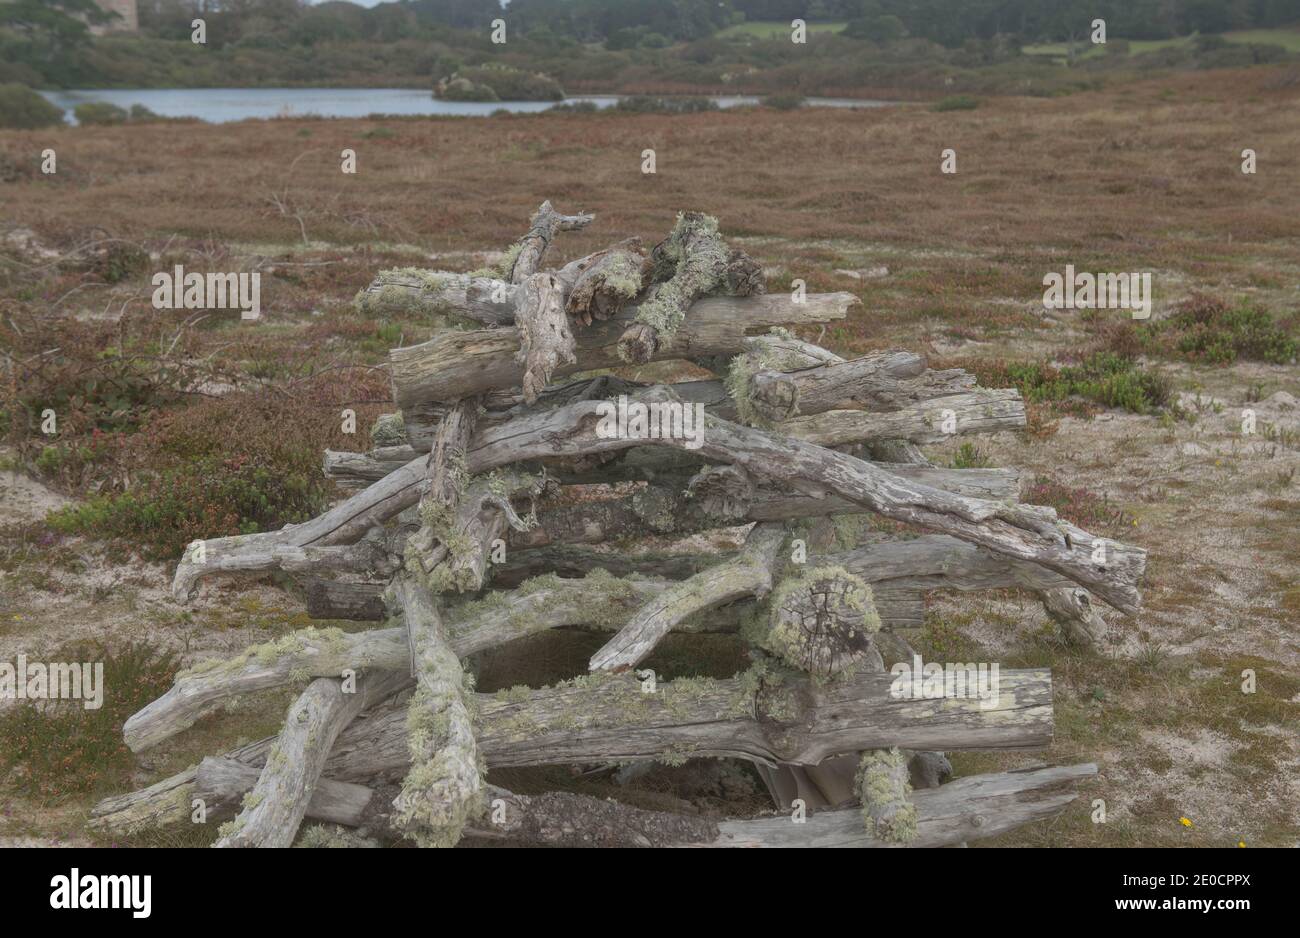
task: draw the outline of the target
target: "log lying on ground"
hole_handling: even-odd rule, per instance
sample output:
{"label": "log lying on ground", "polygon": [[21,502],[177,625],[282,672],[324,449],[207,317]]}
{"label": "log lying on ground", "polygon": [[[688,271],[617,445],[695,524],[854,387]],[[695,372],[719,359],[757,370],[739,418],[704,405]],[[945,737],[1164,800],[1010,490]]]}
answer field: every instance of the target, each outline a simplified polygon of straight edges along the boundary
{"label": "log lying on ground", "polygon": [[417,688],[410,701],[407,720],[408,745],[412,765],[393,804],[395,824],[419,845],[427,847],[455,846],[467,821],[480,813],[483,805],[483,782],[462,667],[448,640],[442,614],[434,597],[410,577],[402,574],[394,582],[395,602],[402,610],[412,656],[412,670]]}
{"label": "log lying on ground", "polygon": [[980,389],[969,392],[930,399],[895,411],[881,413],[850,410],[836,410],[783,421],[776,425],[777,430],[793,438],[830,447],[887,440],[904,440],[914,443],[940,443],[957,436],[1023,429],[1026,423],[1024,403],[1017,389]]}
{"label": "log lying on ground", "polygon": [[[567,847],[882,847],[898,845],[878,839],[863,828],[860,810],[816,811],[801,825],[792,825],[788,816],[718,821],[674,813],[643,810],[612,801],[562,791],[526,797],[490,785],[486,796],[499,808],[499,822],[490,814],[467,827],[466,839],[507,842],[516,845]],[[938,847],[991,837],[1056,814],[1075,799],[1074,783],[1096,775],[1095,764],[1050,767],[972,776],[911,795],[916,809],[916,836],[911,846]],[[322,779],[307,810],[308,818],[373,831],[384,826],[384,794],[366,786]],[[233,760],[207,758],[198,769],[198,787],[213,807],[237,801],[256,781],[257,770]]]}
{"label": "log lying on ground", "polygon": [[[264,645],[251,647],[233,659],[206,662],[180,674],[169,691],[128,718],[123,728],[124,740],[133,751],[141,751],[189,727],[223,699],[292,683],[296,676],[338,677],[346,670],[386,669],[408,670],[410,655],[405,633],[400,628],[348,633],[335,629],[305,629]],[[672,584],[653,578],[624,580],[599,572],[577,581],[544,576],[509,594],[492,594],[482,600],[451,607],[444,611],[452,650],[458,659],[530,634],[562,626],[586,626],[609,629],[620,627],[631,614]],[[383,608],[382,587],[375,586],[375,601]]]}
{"label": "log lying on ground", "polygon": [[784,527],[771,524],[759,524],[751,531],[743,548],[734,558],[703,571],[665,590],[640,609],[617,634],[591,657],[588,668],[593,671],[626,669],[642,661],[666,634],[688,616],[745,596],[763,596],[771,590],[778,551],[787,536]]}
{"label": "log lying on ground", "polygon": [[[439,416],[436,405],[490,390],[520,386],[523,372],[516,360],[520,345],[514,330],[449,331],[442,333],[426,343],[390,351],[395,399],[404,416],[411,446],[427,446]],[[843,319],[857,298],[850,293],[810,294],[799,304],[784,293],[746,297],[710,297],[695,303],[680,330],[657,349],[655,360],[733,354],[742,349],[745,336],[777,326],[829,322]],[[577,364],[555,370],[554,376],[618,365],[617,343],[623,329],[634,318],[637,306],[629,306],[606,322],[596,322],[576,335]]]}
{"label": "log lying on ground", "polygon": [[[912,797],[917,814],[916,837],[906,846],[919,847],[945,846],[996,836],[1036,820],[1054,816],[1076,798],[1073,783],[1096,775],[1097,765],[1089,763],[1075,766],[1038,768],[961,778],[935,788],[913,792]],[[865,832],[859,808],[817,812],[800,825],[793,825],[787,815],[766,820],[721,822],[718,846],[751,847],[899,847],[903,844],[880,841]]]}
{"label": "log lying on ground", "polygon": [[381,672],[375,675],[357,676],[355,692],[345,692],[341,681],[333,678],[319,678],[312,682],[290,709],[283,728],[239,816],[221,831],[216,847],[287,847],[292,845],[326,761],[340,733],[359,713],[398,690],[406,683],[405,676],[391,672]]}
{"label": "log lying on ground", "polygon": [[[752,673],[728,680],[693,679],[658,684],[654,693],[645,693],[641,682],[628,675],[596,674],[556,688],[474,696],[479,748],[489,767],[630,761],[670,756],[732,756],[768,763],[815,764],[832,755],[892,745],[912,749],[937,750],[1036,748],[1050,743],[1052,732],[1051,679],[1047,669],[1002,670],[996,703],[973,698],[934,700],[893,699],[890,694],[891,674],[867,674],[821,686],[793,677],[775,683]],[[410,765],[405,708],[383,708],[351,723],[339,737],[324,771],[325,778],[368,783],[404,777]],[[140,792],[104,800],[92,812],[91,828],[101,832],[129,832],[188,817],[196,770],[191,769]],[[225,755],[257,768],[264,764],[275,740],[271,737]]]}
{"label": "log lying on ground", "polygon": [[[821,687],[794,676],[775,684],[748,675],[726,680],[695,679],[658,684],[655,693],[645,693],[642,684],[629,675],[598,674],[575,680],[575,685],[518,693],[516,700],[479,696],[479,745],[490,767],[633,760],[672,754],[734,756],[770,763],[816,764],[830,755],[889,745],[918,749],[1033,748],[1050,742],[1052,722],[1049,672],[1045,669],[1001,671],[999,699],[905,700],[890,697],[891,674],[863,674]],[[372,723],[375,759],[383,759],[388,733],[378,720]]]}

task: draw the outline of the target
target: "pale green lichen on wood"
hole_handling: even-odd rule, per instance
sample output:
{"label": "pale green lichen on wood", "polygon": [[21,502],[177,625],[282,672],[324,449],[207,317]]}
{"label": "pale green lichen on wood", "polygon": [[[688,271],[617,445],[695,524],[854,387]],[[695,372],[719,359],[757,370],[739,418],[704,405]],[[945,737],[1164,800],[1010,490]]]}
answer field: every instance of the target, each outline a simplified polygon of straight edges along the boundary
{"label": "pale green lichen on wood", "polygon": [[401,792],[395,802],[395,819],[421,847],[453,847],[458,841],[467,822],[481,813],[483,805],[481,759],[475,758],[473,765],[466,765],[466,752],[451,744],[453,738],[473,737],[468,724],[469,715],[464,702],[469,695],[463,670],[450,649],[442,646],[434,650],[435,661],[426,664],[426,669],[435,672],[439,680],[432,686],[422,679],[410,701],[407,714],[408,746],[413,765],[403,781]]}
{"label": "pale green lichen on wood", "polygon": [[823,610],[828,614],[861,620],[856,626],[864,636],[873,636],[880,630],[881,621],[875,606],[873,590],[863,579],[839,565],[822,564],[781,579],[769,598],[767,622],[751,621],[742,625],[744,637],[797,668],[804,668],[817,658],[815,643],[823,641],[825,636],[807,630],[802,615],[792,614],[787,607],[800,611],[805,609],[818,611],[812,597],[824,589],[824,585],[836,584],[834,607]]}
{"label": "pale green lichen on wood", "polygon": [[885,842],[905,844],[914,841],[918,832],[918,821],[916,807],[908,798],[912,790],[908,778],[906,757],[896,748],[886,750],[870,750],[863,754],[857,775],[857,783],[866,830]]}
{"label": "pale green lichen on wood", "polygon": [[[493,592],[482,598],[454,607],[449,628],[453,634],[462,636],[473,631],[483,617],[504,611],[507,613],[503,626],[510,631],[523,634],[537,630],[537,623],[547,621],[550,612],[561,608],[573,611],[574,620],[565,624],[609,628],[625,623],[629,611],[639,603],[643,594],[631,580],[616,577],[603,568],[595,568],[580,580],[564,579],[553,573],[530,578],[511,591]],[[544,594],[544,601],[527,603],[522,600]]]}
{"label": "pale green lichen on wood", "polygon": [[631,505],[634,513],[652,530],[658,533],[669,533],[677,529],[679,505],[673,494],[658,487],[647,487],[639,490],[632,495]]}
{"label": "pale green lichen on wood", "polygon": [[[321,629],[309,627],[285,635],[272,641],[251,646],[239,655],[228,659],[208,659],[176,674],[175,684],[179,685],[194,679],[238,674],[254,662],[261,667],[269,667],[287,658],[291,658],[314,648],[331,657],[341,656],[351,647],[346,633],[336,627]],[[291,678],[297,681],[296,677],[291,671]]]}
{"label": "pale green lichen on wood", "polygon": [[408,440],[402,412],[398,411],[394,413],[382,414],[375,420],[370,432],[371,444],[376,447],[386,447],[404,445]]}
{"label": "pale green lichen on wood", "polygon": [[488,268],[489,272],[486,276],[502,279],[508,282],[512,281],[514,269],[523,247],[523,241],[517,241],[509,246],[493,268]]}
{"label": "pale green lichen on wood", "polygon": [[642,267],[640,257],[626,252],[615,252],[601,269],[602,283],[607,290],[624,299],[633,299],[642,290]]}
{"label": "pale green lichen on wood", "polygon": [[379,848],[379,843],[373,839],[364,837],[354,831],[338,825],[328,825],[323,824],[303,827],[294,848]]}
{"label": "pale green lichen on wood", "polygon": [[[760,341],[750,341],[748,345],[748,350],[733,357],[723,382],[724,388],[735,405],[739,422],[759,428],[770,428],[773,423],[754,407],[752,385],[754,376],[765,371],[787,372],[801,369],[806,363],[797,354]],[[778,327],[768,331],[770,335],[784,339],[792,338],[789,332]]]}
{"label": "pale green lichen on wood", "polygon": [[369,315],[428,310],[430,298],[440,299],[439,295],[449,284],[449,278],[433,271],[411,267],[382,270],[376,279],[381,285],[377,290],[368,287],[358,292],[353,305],[359,313]]}
{"label": "pale green lichen on wood", "polygon": [[[713,292],[723,283],[719,273],[725,267],[727,256],[726,247],[718,236],[719,225],[716,218],[698,213],[679,213],[676,223],[663,247],[664,258],[672,264],[674,269],[670,279],[660,285],[654,296],[638,308],[636,321],[654,328],[663,341],[675,334],[684,320],[687,308],[695,298]],[[686,241],[695,236],[690,254],[685,251]]]}

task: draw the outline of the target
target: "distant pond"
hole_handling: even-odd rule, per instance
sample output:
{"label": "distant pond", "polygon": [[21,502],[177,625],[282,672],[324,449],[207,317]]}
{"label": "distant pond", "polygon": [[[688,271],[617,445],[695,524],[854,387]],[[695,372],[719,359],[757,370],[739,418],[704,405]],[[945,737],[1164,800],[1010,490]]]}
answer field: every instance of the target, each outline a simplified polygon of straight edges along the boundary
{"label": "distant pond", "polygon": [[[435,99],[429,90],[412,89],[326,88],[208,88],[200,89],[102,89],[41,92],[48,100],[65,110],[68,122],[73,122],[72,109],[80,103],[103,101],[128,109],[137,103],[164,117],[195,117],[212,124],[255,118],[302,117],[356,118],[372,115],[440,115],[485,116],[502,109],[513,112],[537,112],[551,107],[555,102],[458,102]],[[808,105],[859,108],[886,106],[893,102],[835,98],[808,98]],[[610,107],[621,98],[615,94],[567,97],[568,102],[591,101],[599,107]],[[709,96],[722,107],[755,104],[762,99],[752,96]]]}

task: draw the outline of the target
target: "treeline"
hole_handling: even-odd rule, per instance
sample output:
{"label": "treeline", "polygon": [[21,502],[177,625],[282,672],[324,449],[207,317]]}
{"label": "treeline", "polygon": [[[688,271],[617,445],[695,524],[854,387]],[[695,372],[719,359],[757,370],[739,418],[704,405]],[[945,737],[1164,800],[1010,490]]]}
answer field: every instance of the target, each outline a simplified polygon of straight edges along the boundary
{"label": "treeline", "polygon": [[[86,24],[105,19],[92,0],[0,0],[0,81],[39,87],[191,87],[284,85],[430,87],[464,69],[496,63],[553,77],[567,92],[872,94],[888,88],[926,95],[937,82],[951,90],[1052,94],[1087,86],[1098,79],[1095,72],[1153,67],[1228,67],[1276,60],[1287,55],[1279,46],[1214,46],[1208,32],[1300,22],[1300,0],[769,0],[513,0],[504,11],[495,0],[402,0],[366,8],[339,0],[313,5],[297,0],[139,0],[140,34],[92,36]],[[1094,17],[1107,19],[1109,54],[1066,71],[1021,55],[1022,43],[1086,39]],[[758,20],[784,22],[795,18],[847,25],[833,32],[811,32],[807,46],[759,38],[731,27]],[[1201,41],[1145,61],[1129,61],[1118,38],[1153,38],[1202,32]],[[507,21],[507,44],[492,43],[489,26],[497,17]],[[206,24],[206,45],[191,43],[192,21],[200,16]]]}
{"label": "treeline", "polygon": [[900,36],[921,37],[953,48],[971,38],[989,39],[995,36],[1015,36],[1024,41],[1061,41],[1085,37],[1094,18],[1105,19],[1109,35],[1133,39],[1158,39],[1182,35],[1281,26],[1300,20],[1300,0],[730,0],[730,5],[750,20],[787,20],[798,17],[811,21],[846,21],[886,35],[901,26]]}
{"label": "treeline", "polygon": [[209,24],[209,43],[264,40],[308,44],[359,39],[393,41],[439,32],[438,27],[486,31],[493,19],[503,18],[511,29],[542,41],[550,36],[626,48],[629,40],[649,37],[649,46],[694,41],[747,21],[845,22],[852,25],[847,35],[880,40],[913,37],[955,48],[971,38],[1016,37],[1023,41],[1062,41],[1085,37],[1094,18],[1105,18],[1109,35],[1133,39],[1152,39],[1286,25],[1300,20],[1300,0],[513,0],[504,10],[498,0],[398,0],[366,8],[342,1],[308,5],[299,0],[140,0],[141,30],[161,38],[187,38],[193,16],[203,15]]}

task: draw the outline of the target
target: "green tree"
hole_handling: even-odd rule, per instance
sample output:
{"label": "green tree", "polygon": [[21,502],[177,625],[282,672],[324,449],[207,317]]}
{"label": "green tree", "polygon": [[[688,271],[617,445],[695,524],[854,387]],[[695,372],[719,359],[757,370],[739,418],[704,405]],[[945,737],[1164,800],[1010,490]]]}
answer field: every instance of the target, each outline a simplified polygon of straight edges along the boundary
{"label": "green tree", "polygon": [[11,0],[0,4],[0,56],[4,61],[25,69],[38,76],[42,82],[62,85],[74,81],[78,74],[77,52],[90,41],[89,25],[103,25],[117,18],[117,14],[104,11],[92,0]]}

